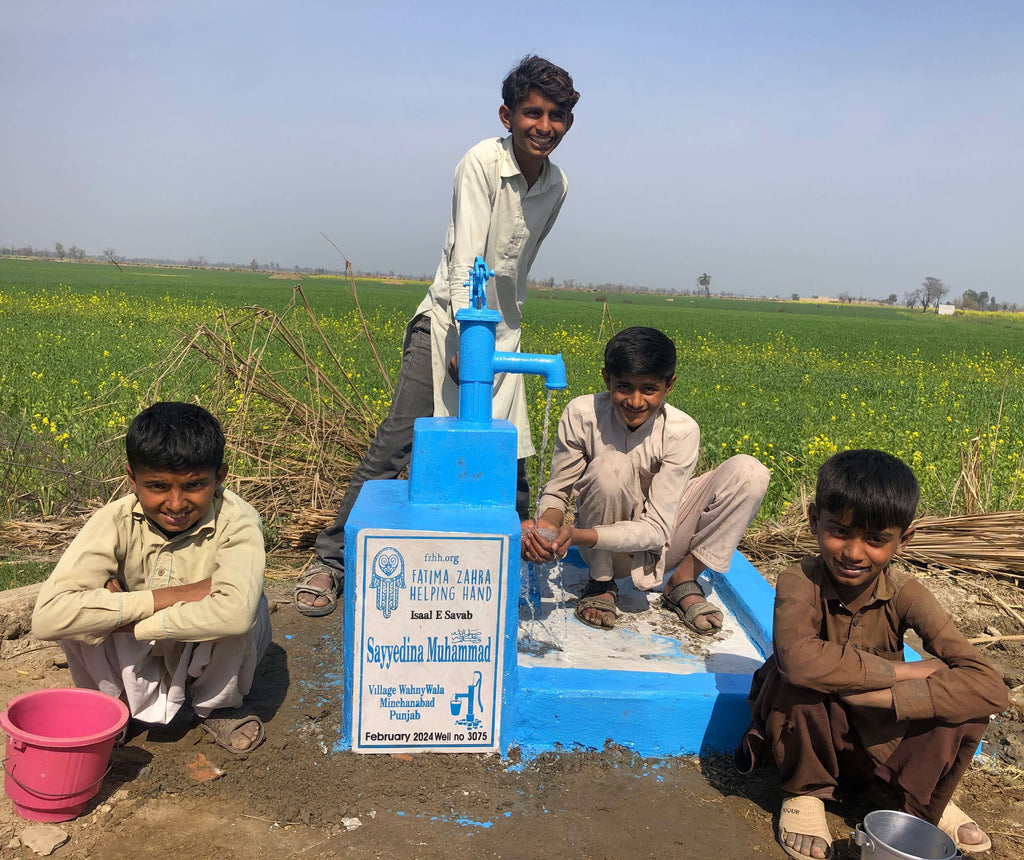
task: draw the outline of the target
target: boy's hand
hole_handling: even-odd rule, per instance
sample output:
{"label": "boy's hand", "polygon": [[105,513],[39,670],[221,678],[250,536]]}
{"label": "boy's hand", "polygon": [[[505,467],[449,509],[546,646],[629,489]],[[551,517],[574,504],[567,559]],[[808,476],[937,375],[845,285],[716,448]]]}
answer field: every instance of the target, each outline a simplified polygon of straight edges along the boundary
{"label": "boy's hand", "polygon": [[[160,611],[180,602],[197,602],[210,595],[212,580],[206,579],[198,582],[155,589],[153,591],[154,612]],[[105,588],[113,593],[121,593],[125,590],[116,578],[112,577],[105,582]],[[114,632],[131,632],[135,626],[135,621],[116,628]]]}
{"label": "boy's hand", "polygon": [[[866,708],[892,709],[894,706],[892,689],[882,689],[857,693],[839,694],[838,696],[845,704]],[[927,678],[936,671],[946,665],[943,661],[937,658],[929,658],[923,660],[905,663],[901,662],[894,664],[895,681],[918,680]]]}
{"label": "boy's hand", "polygon": [[564,558],[567,552],[568,548],[572,545],[575,533],[574,528],[568,525],[562,525],[558,530],[556,535],[553,541],[555,553],[558,559]]}
{"label": "boy's hand", "polygon": [[154,612],[162,610],[181,602],[197,602],[210,595],[212,579],[205,579],[194,583],[155,589],[153,590]]}
{"label": "boy's hand", "polygon": [[857,693],[839,694],[838,698],[846,704],[853,706],[867,708],[892,709],[894,706],[891,688]]}
{"label": "boy's hand", "polygon": [[938,658],[928,658],[919,661],[911,662],[899,662],[895,664],[895,681],[926,679],[938,669],[945,668],[946,664]]}
{"label": "boy's hand", "polygon": [[522,526],[522,558],[527,561],[542,563],[553,561],[564,556],[572,531],[571,527],[565,526],[559,528],[556,524],[541,518],[523,521]]}

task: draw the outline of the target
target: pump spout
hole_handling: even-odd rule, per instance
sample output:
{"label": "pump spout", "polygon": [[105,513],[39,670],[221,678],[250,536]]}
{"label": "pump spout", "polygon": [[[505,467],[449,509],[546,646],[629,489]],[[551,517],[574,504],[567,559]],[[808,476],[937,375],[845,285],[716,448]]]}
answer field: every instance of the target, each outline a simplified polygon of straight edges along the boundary
{"label": "pump spout", "polygon": [[545,379],[545,387],[550,390],[562,390],[568,388],[565,367],[561,354],[532,354],[496,352],[493,355],[493,368],[495,372],[505,372],[542,375]]}

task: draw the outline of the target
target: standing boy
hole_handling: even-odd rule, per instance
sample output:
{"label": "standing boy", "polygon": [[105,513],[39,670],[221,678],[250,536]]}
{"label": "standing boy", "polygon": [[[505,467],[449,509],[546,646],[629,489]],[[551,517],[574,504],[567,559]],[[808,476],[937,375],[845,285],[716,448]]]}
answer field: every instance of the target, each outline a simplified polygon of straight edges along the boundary
{"label": "standing boy", "polygon": [[[602,374],[607,391],[572,399],[560,418],[550,477],[538,503],[538,518],[523,523],[522,556],[526,561],[543,562],[563,556],[568,546],[577,545],[590,570],[588,584],[574,612],[582,623],[602,630],[615,626],[617,579],[630,575],[635,586],[644,591],[661,586],[666,573],[672,572],[663,589],[662,602],[690,631],[709,636],[722,628],[723,613],[706,599],[696,578],[706,569],[725,572],[744,532],[759,510],[771,474],[759,461],[747,455],[735,455],[715,469],[690,480],[699,454],[699,429],[696,421],[664,400],[675,383],[676,349],[671,339],[656,329],[636,326],[619,332],[606,344]],[[571,492],[576,491],[575,526],[563,524]]]}
{"label": "standing boy", "polygon": [[249,752],[265,738],[261,718],[243,701],[271,637],[269,611],[263,592],[265,557],[261,521],[256,511],[234,493],[221,487],[228,468],[222,461],[225,441],[219,422],[203,408],[187,403],[159,402],[135,417],[126,434],[127,471],[132,493],[104,506],[87,521],[42,587],[31,619],[35,637],[60,641],[75,684],[121,698],[137,721],[155,724],[169,724],[189,696],[194,713],[217,744],[234,753]]}
{"label": "standing boy", "polygon": [[[912,471],[897,458],[876,450],[850,450],[834,455],[819,469],[814,503],[808,509],[810,528],[817,538],[820,554],[787,569],[777,579],[773,626],[774,653],[754,675],[750,696],[753,720],[737,752],[737,764],[742,772],[751,772],[762,752],[769,751],[782,777],[783,800],[777,839],[789,855],[796,858],[825,858],[831,842],[822,800],[837,800],[841,782],[860,788],[871,780],[882,781],[900,809],[941,827],[963,851],[985,851],[992,845],[987,835],[950,800],[993,714],[1008,707],[1008,694],[1000,676],[959,631],[931,593],[912,575],[889,564],[910,538],[920,490]],[[904,633],[915,630],[931,658],[904,663]]]}
{"label": "standing boy", "polygon": [[[315,557],[297,581],[294,593],[295,607],[304,615],[321,616],[333,612],[343,584],[345,524],[364,481],[395,478],[410,461],[415,418],[458,414],[458,331],[454,314],[469,304],[467,283],[476,256],[482,256],[496,276],[488,285],[487,306],[502,313],[496,332],[496,350],[518,352],[528,272],[564,201],[567,188],[566,176],[548,158],[571,127],[578,96],[568,72],[538,56],[527,56],[504,78],[499,118],[510,136],[481,141],[466,154],[456,168],[451,213],[442,256],[432,286],[406,329],[401,369],[388,414],[349,483],[333,524],[316,539]],[[522,519],[528,516],[529,492],[524,460],[533,453],[522,375],[501,373],[496,376],[493,391],[493,417],[512,421],[518,429],[517,509]]]}

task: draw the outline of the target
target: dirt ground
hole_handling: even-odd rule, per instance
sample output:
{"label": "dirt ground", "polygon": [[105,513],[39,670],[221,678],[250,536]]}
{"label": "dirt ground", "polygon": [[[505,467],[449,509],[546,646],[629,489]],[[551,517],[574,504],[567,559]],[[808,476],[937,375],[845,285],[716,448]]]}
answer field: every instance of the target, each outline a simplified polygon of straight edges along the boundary
{"label": "dirt ground", "polygon": [[[238,758],[214,745],[191,723],[138,734],[113,753],[112,767],[99,794],[79,818],[56,825],[70,837],[49,856],[56,858],[161,858],[187,856],[219,858],[450,857],[531,858],[565,854],[581,858],[660,857],[785,858],[773,837],[773,819],[780,801],[769,767],[748,778],[738,777],[728,756],[643,760],[619,748],[548,755],[530,761],[464,754],[364,755],[331,752],[340,724],[342,613],[319,619],[302,618],[290,604],[291,582],[274,581],[267,588],[273,607],[274,640],[257,676],[253,700],[267,726],[267,741],[248,757]],[[993,722],[984,747],[993,760],[971,768],[956,798],[992,836],[991,860],[1020,860],[1024,855],[1024,690],[1015,690],[1016,706]],[[31,595],[0,608],[0,702],[31,689],[71,685],[58,648],[34,641],[23,629]],[[1005,609],[958,587],[953,578],[929,577],[929,583],[972,637],[993,626],[1005,635],[1024,634],[1013,607],[1020,604],[1020,588],[1006,590]],[[17,817],[6,798],[0,800],[0,858],[37,857],[21,838],[32,823]],[[860,857],[860,850],[846,838],[868,809],[853,805],[828,807],[837,860]],[[1011,688],[1024,684],[1024,650],[1018,640],[987,647]],[[218,778],[199,782],[198,756],[224,772]]]}

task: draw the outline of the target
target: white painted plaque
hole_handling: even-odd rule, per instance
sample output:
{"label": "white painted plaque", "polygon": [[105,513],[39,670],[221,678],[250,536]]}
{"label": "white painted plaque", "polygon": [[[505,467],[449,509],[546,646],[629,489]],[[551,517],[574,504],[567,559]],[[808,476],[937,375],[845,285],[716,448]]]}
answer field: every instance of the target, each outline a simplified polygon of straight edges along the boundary
{"label": "white painted plaque", "polygon": [[352,749],[358,752],[439,751],[445,752],[494,751],[499,749],[508,536],[393,530],[367,529],[359,531],[356,558]]}

